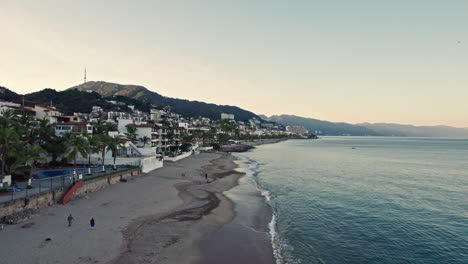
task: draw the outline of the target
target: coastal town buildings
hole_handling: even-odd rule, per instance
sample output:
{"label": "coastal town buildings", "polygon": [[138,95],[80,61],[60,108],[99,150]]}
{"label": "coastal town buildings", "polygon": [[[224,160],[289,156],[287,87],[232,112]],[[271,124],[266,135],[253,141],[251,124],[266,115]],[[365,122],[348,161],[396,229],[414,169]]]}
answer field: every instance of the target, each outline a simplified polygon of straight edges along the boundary
{"label": "coastal town buildings", "polygon": [[286,126],[286,131],[292,134],[298,135],[301,136],[306,136],[304,135],[308,134],[308,130],[302,126]]}

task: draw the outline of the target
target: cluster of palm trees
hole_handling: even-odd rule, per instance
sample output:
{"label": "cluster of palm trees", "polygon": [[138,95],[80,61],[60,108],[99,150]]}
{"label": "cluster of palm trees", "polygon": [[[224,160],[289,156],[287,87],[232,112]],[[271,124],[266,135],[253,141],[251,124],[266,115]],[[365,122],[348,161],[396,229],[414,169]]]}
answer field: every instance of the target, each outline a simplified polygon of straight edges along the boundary
{"label": "cluster of palm trees", "polygon": [[36,165],[40,162],[46,165],[57,165],[59,158],[62,163],[65,161],[72,161],[76,168],[78,155],[88,159],[88,163],[91,164],[91,155],[95,153],[101,153],[101,164],[104,171],[106,151],[111,151],[114,159],[114,168],[118,150],[123,146],[124,142],[121,138],[108,136],[110,131],[116,131],[117,128],[115,124],[99,121],[94,124],[93,135],[77,135],[71,132],[62,136],[55,135],[54,125],[50,123],[48,119],[44,119],[36,122],[32,117],[25,114],[21,115],[12,110],[8,109],[0,112],[0,179],[3,179],[5,175],[25,170],[29,171],[27,177],[30,179]]}

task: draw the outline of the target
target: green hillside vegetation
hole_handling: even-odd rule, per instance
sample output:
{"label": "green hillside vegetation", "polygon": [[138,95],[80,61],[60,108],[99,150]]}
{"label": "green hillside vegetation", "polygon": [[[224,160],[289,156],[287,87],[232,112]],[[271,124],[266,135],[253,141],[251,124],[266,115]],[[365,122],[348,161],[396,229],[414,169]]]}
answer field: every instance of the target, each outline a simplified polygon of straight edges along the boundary
{"label": "green hillside vegetation", "polygon": [[142,86],[132,85],[126,85],[104,82],[97,82],[92,81],[70,88],[71,89],[79,89],[84,91],[89,90],[93,91],[108,97],[121,95],[129,97],[133,99],[137,99],[145,103],[152,104],[160,108],[168,106],[170,107],[172,112],[180,114],[187,117],[206,117],[215,120],[219,120],[221,113],[235,114],[235,120],[246,121],[254,117],[259,118],[256,114],[234,106],[220,105],[188,100],[165,97]]}
{"label": "green hillside vegetation", "polygon": [[[51,104],[65,114],[70,115],[75,112],[88,113],[91,111],[93,106],[97,106],[102,107],[104,111],[122,111],[126,112],[131,110],[126,106],[127,105],[134,105],[136,110],[147,112],[152,108],[151,104],[124,96],[107,97],[103,97],[99,94],[95,92],[85,92],[74,90],[57,91],[48,88],[41,91],[24,95],[24,101],[26,105],[31,106],[38,103],[47,105]],[[23,99],[23,95],[17,94],[3,87],[0,90],[0,99],[18,103],[22,103]],[[125,103],[126,105],[117,105],[109,102],[110,100]]]}

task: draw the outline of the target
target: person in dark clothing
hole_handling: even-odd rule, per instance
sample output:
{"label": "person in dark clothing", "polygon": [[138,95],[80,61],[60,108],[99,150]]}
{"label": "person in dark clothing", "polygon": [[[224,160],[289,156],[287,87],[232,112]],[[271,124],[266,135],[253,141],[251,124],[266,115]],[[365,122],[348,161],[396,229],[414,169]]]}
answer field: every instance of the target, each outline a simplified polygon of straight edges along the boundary
{"label": "person in dark clothing", "polygon": [[68,226],[70,227],[72,224],[72,222],[74,219],[72,215],[73,214],[70,214],[67,219],[68,221]]}
{"label": "person in dark clothing", "polygon": [[95,226],[95,222],[94,218],[91,218],[90,222],[90,226],[93,228]]}
{"label": "person in dark clothing", "polygon": [[206,173],[205,175],[205,179],[208,184],[208,177]]}

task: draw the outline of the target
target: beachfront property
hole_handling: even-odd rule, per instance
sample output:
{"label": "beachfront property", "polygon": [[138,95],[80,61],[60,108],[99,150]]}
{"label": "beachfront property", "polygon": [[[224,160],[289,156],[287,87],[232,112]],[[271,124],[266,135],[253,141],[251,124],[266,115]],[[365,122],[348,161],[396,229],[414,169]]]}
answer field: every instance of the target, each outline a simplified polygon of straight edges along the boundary
{"label": "beachfront property", "polygon": [[[145,172],[161,167],[163,159],[174,160],[194,153],[198,153],[200,149],[209,149],[216,145],[231,144],[236,140],[243,139],[251,140],[259,137],[282,136],[288,135],[283,126],[267,123],[257,118],[253,118],[245,122],[235,120],[234,115],[223,113],[220,120],[212,120],[206,117],[188,118],[166,110],[152,108],[147,112],[142,111],[134,106],[111,100],[112,104],[122,106],[121,111],[111,110],[106,112],[101,106],[93,106],[88,113],[61,113],[58,108],[51,105],[29,102],[20,104],[16,102],[0,101],[0,116],[8,110],[18,117],[27,115],[29,124],[16,124],[26,126],[28,130],[36,129],[42,133],[52,133],[53,135],[38,139],[30,139],[28,144],[43,150],[46,146],[47,140],[52,140],[51,144],[60,144],[62,149],[49,147],[48,151],[62,151],[57,153],[45,152],[28,163],[34,162],[35,166],[44,167],[51,163],[63,166],[70,166],[75,163],[85,167],[91,164],[96,168],[101,167],[129,164],[145,164]],[[8,175],[1,176],[4,185],[11,185],[16,179],[7,165]],[[75,151],[74,155],[70,156],[70,151]],[[91,144],[101,146],[97,148]],[[72,144],[83,144],[81,146]]]}
{"label": "beachfront property", "polygon": [[308,134],[308,130],[302,126],[286,126],[286,132],[288,132],[294,135],[302,136],[306,136],[304,135]]}
{"label": "beachfront property", "polygon": [[[182,145],[180,135],[185,129],[180,127],[176,127],[162,126],[150,123],[142,123],[138,124],[132,123],[125,126],[127,127],[131,127],[136,129],[136,134],[138,139],[137,146],[141,148],[150,147],[155,149],[156,153],[161,154],[165,154],[170,152],[175,153],[179,153]],[[148,139],[150,140],[143,140]]]}

